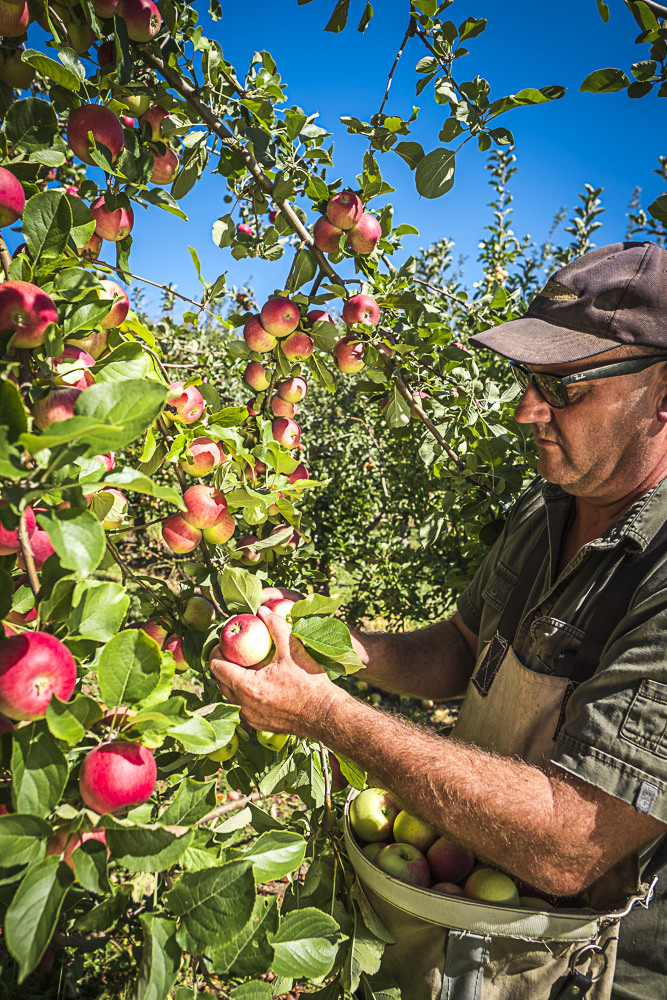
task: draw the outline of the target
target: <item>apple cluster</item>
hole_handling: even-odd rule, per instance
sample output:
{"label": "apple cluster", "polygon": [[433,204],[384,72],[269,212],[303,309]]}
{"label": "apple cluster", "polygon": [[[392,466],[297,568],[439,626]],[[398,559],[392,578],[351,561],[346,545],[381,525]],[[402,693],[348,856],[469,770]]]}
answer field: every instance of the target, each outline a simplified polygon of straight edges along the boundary
{"label": "apple cluster", "polygon": [[499,869],[478,861],[472,851],[441,835],[428,823],[402,809],[399,801],[390,791],[377,787],[367,787],[350,802],[349,819],[351,827],[361,844],[361,851],[369,861],[387,874],[412,885],[446,895],[458,896],[500,905],[521,906],[532,909],[553,909],[553,898],[544,896],[531,887],[518,882]]}
{"label": "apple cluster", "polygon": [[326,212],[314,225],[313,236],[316,246],[325,253],[339,253],[341,237],[345,237],[345,245],[356,254],[369,255],[374,251],[382,234],[381,226],[376,217],[364,211],[364,207],[360,197],[352,191],[345,190],[333,195],[328,201]]}

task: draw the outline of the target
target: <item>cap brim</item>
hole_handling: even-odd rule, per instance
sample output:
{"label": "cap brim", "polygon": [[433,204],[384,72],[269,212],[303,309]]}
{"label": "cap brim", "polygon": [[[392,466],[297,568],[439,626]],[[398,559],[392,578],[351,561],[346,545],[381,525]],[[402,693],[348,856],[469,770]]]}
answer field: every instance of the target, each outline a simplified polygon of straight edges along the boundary
{"label": "cap brim", "polygon": [[620,341],[572,330],[532,317],[524,317],[497,326],[470,338],[470,342],[476,346],[487,348],[513,361],[543,365],[556,364],[580,360],[620,347]]}

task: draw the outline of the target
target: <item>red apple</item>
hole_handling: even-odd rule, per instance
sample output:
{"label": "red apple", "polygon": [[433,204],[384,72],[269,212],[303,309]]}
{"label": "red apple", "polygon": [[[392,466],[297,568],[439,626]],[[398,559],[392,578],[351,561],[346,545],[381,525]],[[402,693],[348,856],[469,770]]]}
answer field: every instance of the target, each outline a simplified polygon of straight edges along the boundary
{"label": "red apple", "polygon": [[[295,529],[288,538],[274,547],[274,551],[278,554],[286,554],[295,551],[301,541],[301,537]],[[281,524],[274,527],[270,533],[271,537],[281,532],[289,525]]]}
{"label": "red apple", "polygon": [[253,236],[253,231],[249,224],[244,223],[237,224],[237,232],[242,235],[249,236]]}
{"label": "red apple", "polygon": [[65,645],[55,637],[45,632],[37,631],[13,636],[0,643],[0,712],[12,720],[33,720],[45,717],[49,702],[54,694],[62,701],[67,701],[73,693],[76,683],[76,666],[73,656]]}
{"label": "red apple", "polygon": [[307,384],[303,378],[296,376],[280,382],[277,386],[277,395],[286,402],[293,403],[297,403],[304,399],[307,393]]}
{"label": "red apple", "polygon": [[184,653],[182,637],[172,633],[165,641],[162,648],[169,651],[174,659],[176,667],[179,671],[184,671],[188,666]]}
{"label": "red apple", "polygon": [[321,216],[314,225],[313,230],[313,238],[316,245],[319,249],[326,253],[336,253],[339,249],[340,238],[344,234],[343,230],[331,224],[325,216]]}
{"label": "red apple", "polygon": [[464,886],[464,894],[469,898],[505,905],[518,905],[519,895],[516,885],[509,876],[498,870],[487,866],[483,866],[478,868],[469,875]]}
{"label": "red apple", "polygon": [[68,344],[80,347],[89,353],[93,358],[97,359],[103,355],[108,347],[108,332],[105,330],[99,330],[74,339],[69,340]]}
{"label": "red apple", "polygon": [[170,183],[174,178],[177,172],[179,165],[179,158],[175,151],[168,147],[165,153],[160,156],[153,149],[154,164],[150,179],[151,182],[158,185],[165,185]]}
{"label": "red apple", "polygon": [[463,896],[465,895],[463,887],[455,883],[447,881],[444,881],[435,883],[430,886],[431,890],[438,893],[446,895]]}
{"label": "red apple", "polygon": [[256,564],[262,561],[263,557],[262,551],[258,551],[253,547],[259,540],[256,535],[242,536],[238,541],[237,548],[240,552],[242,561],[248,565]]}
{"label": "red apple", "polygon": [[0,284],[0,330],[14,330],[9,346],[16,348],[30,348],[41,346],[44,342],[49,324],[58,322],[58,314],[53,300],[37,286],[28,282],[19,280],[9,280]]}
{"label": "red apple", "polygon": [[293,419],[286,417],[277,417],[272,422],[272,434],[274,439],[280,444],[289,449],[293,449],[299,444],[301,436],[301,431],[299,426]]}
{"label": "red apple", "polygon": [[226,513],[216,525],[203,530],[203,536],[206,542],[216,545],[222,545],[231,538],[234,533],[236,527],[234,519],[230,513]]}
{"label": "red apple", "polygon": [[103,145],[110,151],[112,162],[116,160],[124,148],[124,137],[122,125],[117,115],[109,109],[101,105],[85,104],[71,112],[67,128],[67,140],[75,155],[85,163],[94,167],[95,163],[90,154],[93,148],[87,134],[91,133],[96,143]]}
{"label": "red apple", "polygon": [[313,341],[311,337],[300,331],[296,331],[281,342],[282,349],[285,356],[289,361],[293,362],[306,360],[313,352]]}
{"label": "red apple", "polygon": [[77,248],[77,251],[80,256],[87,260],[97,260],[101,251],[103,243],[103,238],[94,232],[93,234],[86,244],[82,247]]}
{"label": "red apple", "polygon": [[144,803],[150,798],[156,784],[157,770],[152,751],[138,743],[114,740],[99,746],[88,753],[81,766],[79,781],[80,794],[87,807],[100,814],[118,812],[126,808]]}
{"label": "red apple", "polygon": [[201,531],[189,524],[181,514],[172,514],[163,521],[161,528],[162,538],[174,554],[182,554],[193,551],[200,543],[202,536]]}
{"label": "red apple", "polygon": [[181,617],[184,624],[188,625],[198,631],[206,631],[211,624],[215,615],[215,607],[210,601],[199,595],[194,595],[187,600]]}
{"label": "red apple", "polygon": [[11,2],[11,0],[3,0],[0,3],[0,36],[7,38],[18,37],[25,34],[30,23],[30,11],[28,2]]}
{"label": "red apple", "polygon": [[[99,45],[97,52],[97,60],[98,64],[101,69],[108,65],[115,66],[117,59],[117,55],[116,51],[115,40],[107,40]],[[95,8],[95,3],[92,4]]]}
{"label": "red apple", "polygon": [[106,471],[111,471],[115,468],[116,464],[115,455],[112,451],[108,453],[103,455],[95,455],[94,457],[102,464]]}
{"label": "red apple", "polygon": [[374,251],[382,234],[381,226],[378,220],[373,216],[368,213],[364,213],[355,227],[348,232],[347,243],[350,248],[356,253],[363,255],[368,255]]}
{"label": "red apple", "polygon": [[431,873],[425,857],[414,845],[405,843],[389,843],[378,855],[375,862],[380,869],[390,875],[404,882],[421,887],[429,887],[431,880]]}
{"label": "red apple", "polygon": [[[37,526],[34,531],[29,540],[29,545],[37,571],[41,569],[46,561],[55,551],[48,534],[45,530]],[[22,552],[18,552],[18,561],[21,568],[25,571],[26,567]]]}
{"label": "red apple", "polygon": [[438,835],[434,827],[404,810],[401,810],[395,820],[393,830],[394,839],[398,842],[411,844],[425,854],[436,840]]}
{"label": "red apple", "polygon": [[131,206],[117,208],[112,210],[107,207],[104,195],[100,195],[90,206],[91,214],[96,224],[95,233],[103,239],[115,242],[122,240],[131,232],[134,224],[134,214]]}
{"label": "red apple", "polygon": [[474,854],[470,850],[453,843],[444,836],[440,836],[425,853],[435,882],[460,882],[470,874],[475,862]]}
{"label": "red apple", "polygon": [[357,373],[365,366],[364,355],[365,347],[364,343],[352,335],[348,335],[337,342],[333,350],[333,356],[337,367],[341,372],[349,374]]}
{"label": "red apple", "polygon": [[278,338],[286,337],[294,331],[298,325],[300,318],[300,313],[298,308],[289,298],[277,296],[269,299],[263,306],[260,312],[260,321],[266,332]]}
{"label": "red apple", "polygon": [[74,407],[82,390],[72,387],[70,388],[58,388],[53,390],[45,397],[34,403],[32,412],[35,423],[42,430],[54,423],[68,419],[74,416]]}
{"label": "red apple", "polygon": [[186,506],[186,511],[183,517],[190,525],[201,530],[211,528],[223,520],[227,512],[227,505],[224,495],[213,487],[203,484],[197,484],[188,488],[183,495],[183,499]]}
{"label": "red apple", "polygon": [[333,320],[329,313],[323,310],[317,309],[308,311],[306,318],[308,325],[311,326],[318,322],[326,322],[333,325]]}
{"label": "red apple", "polygon": [[[0,555],[11,555],[16,553],[20,550],[20,545],[18,537],[18,527],[15,531],[5,527],[1,519],[0,522]],[[36,524],[35,515],[31,507],[26,507],[24,517],[27,533],[29,538],[33,535],[36,529]],[[4,507],[7,503],[7,499],[0,499],[0,508]]]}
{"label": "red apple", "polygon": [[137,123],[135,118],[124,114],[120,114],[120,119],[123,125],[127,128],[133,129],[136,128]]}
{"label": "red apple", "polygon": [[379,305],[373,297],[365,294],[359,294],[349,298],[344,304],[342,312],[342,318],[347,326],[352,326],[356,324],[361,324],[373,327],[377,326],[381,313]]}
{"label": "red apple", "polygon": [[199,436],[188,443],[185,458],[180,461],[181,467],[192,476],[201,477],[207,475],[215,468],[227,460],[227,456],[218,442],[204,436]]}
{"label": "red apple", "polygon": [[271,380],[270,375],[266,368],[259,362],[255,361],[251,361],[244,372],[243,379],[248,386],[256,391],[262,391],[268,388]]}
{"label": "red apple", "polygon": [[118,327],[125,319],[129,311],[129,299],[127,294],[119,284],[113,281],[106,279],[101,279],[101,284],[105,291],[97,293],[101,301],[111,300],[111,306],[109,312],[99,324],[104,330]]}
{"label": "red apple", "polygon": [[204,399],[196,386],[186,386],[182,380],[169,384],[167,396],[166,407],[167,415],[173,420],[188,424],[193,423],[200,419],[204,412],[205,406]]}
{"label": "red apple", "polygon": [[277,338],[266,331],[262,325],[260,320],[259,313],[248,318],[244,326],[243,333],[244,340],[251,349],[259,353],[266,353],[272,350],[277,344]]}
{"label": "red apple", "polygon": [[91,840],[101,842],[106,846],[105,829],[94,829],[90,831],[70,835],[68,830],[61,828],[54,836],[47,841],[46,854],[62,856],[62,860],[74,871],[73,853],[84,843]]}
{"label": "red apple", "polygon": [[4,167],[0,167],[0,228],[14,224],[22,215],[25,205],[25,194],[21,184],[12,172]]}
{"label": "red apple", "polygon": [[162,23],[162,17],[156,5],[150,0],[120,0],[119,7],[119,13],[125,20],[129,39],[136,42],[148,42],[154,38],[159,31]]}
{"label": "red apple", "polygon": [[98,16],[105,19],[113,17],[118,11],[120,0],[92,0],[92,5],[95,12]]}
{"label": "red apple", "polygon": [[282,599],[290,600],[294,603],[303,599],[304,595],[298,591],[292,589],[281,587],[266,587],[262,589],[262,603],[264,604],[271,600]]}
{"label": "red apple", "polygon": [[363,790],[350,803],[349,818],[353,830],[362,841],[375,842],[389,839],[392,833],[394,821],[400,810],[400,806],[392,793],[385,789],[373,786]]}
{"label": "red apple", "polygon": [[296,602],[287,598],[281,597],[265,600],[262,606],[266,608],[273,613],[276,614],[285,619],[287,618]]}
{"label": "red apple", "polygon": [[143,631],[157,643],[162,648],[168,635],[168,631],[159,619],[151,618],[146,621],[137,623],[134,627]]}
{"label": "red apple", "polygon": [[220,647],[223,657],[229,661],[245,667],[255,666],[265,659],[271,649],[272,641],[270,633],[262,620],[254,615],[248,614],[238,614],[228,621],[223,628],[220,635]]}
{"label": "red apple", "polygon": [[129,507],[127,499],[121,491],[112,487],[107,487],[94,494],[92,503],[93,511],[100,520],[104,530],[111,530],[120,528],[124,524]]}
{"label": "red apple", "polygon": [[272,395],[270,402],[271,411],[275,417],[289,417],[293,418],[296,414],[298,409],[295,404],[287,402],[277,395]]}
{"label": "red apple", "polygon": [[359,222],[363,214],[363,204],[360,197],[351,191],[342,191],[332,196],[329,200],[326,211],[326,217],[333,226],[343,230],[350,230]]}
{"label": "red apple", "polygon": [[153,105],[140,116],[140,124],[149,126],[151,130],[150,138],[155,141],[161,138],[161,124],[164,118],[169,117],[169,112],[158,105]]}
{"label": "red apple", "polygon": [[89,353],[72,343],[65,345],[63,352],[56,358],[48,358],[48,364],[57,373],[56,384],[73,387],[83,390],[94,383],[95,379],[89,369],[94,366],[95,360]]}
{"label": "red apple", "polygon": [[288,477],[288,482],[292,485],[301,480],[305,480],[309,479],[309,474],[306,466],[301,462]]}

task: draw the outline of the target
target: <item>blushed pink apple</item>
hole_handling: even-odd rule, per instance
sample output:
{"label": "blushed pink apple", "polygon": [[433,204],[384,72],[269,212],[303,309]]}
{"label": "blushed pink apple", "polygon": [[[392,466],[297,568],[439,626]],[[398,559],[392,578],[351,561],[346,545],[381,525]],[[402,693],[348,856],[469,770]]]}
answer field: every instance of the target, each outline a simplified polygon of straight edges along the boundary
{"label": "blushed pink apple", "polygon": [[168,634],[168,630],[160,620],[156,618],[151,618],[146,621],[137,623],[134,627],[140,629],[157,642],[162,649]]}
{"label": "blushed pink apple", "polygon": [[273,437],[278,443],[291,450],[299,444],[301,436],[301,430],[298,424],[293,419],[286,417],[277,417],[272,422],[272,433]]}
{"label": "blushed pink apple", "polygon": [[356,253],[363,255],[368,255],[374,251],[382,234],[381,226],[379,222],[375,217],[368,213],[364,213],[355,227],[348,232],[347,241],[348,246]]}
{"label": "blushed pink apple", "polygon": [[203,397],[195,385],[186,386],[183,381],[171,382],[168,388],[167,397],[165,406],[167,415],[173,420],[187,424],[193,423],[200,419],[204,412],[205,404]]}
{"label": "blushed pink apple", "polygon": [[333,195],[329,200],[326,211],[326,217],[331,224],[343,230],[350,230],[359,222],[363,214],[363,203],[360,197],[352,191],[346,190]]}
{"label": "blushed pink apple", "polygon": [[94,232],[86,244],[82,247],[77,248],[77,251],[80,256],[87,260],[98,260],[103,244],[103,240],[101,236]]}
{"label": "blushed pink apple", "polygon": [[211,528],[223,520],[227,512],[227,505],[224,495],[213,487],[203,484],[197,484],[188,488],[183,495],[186,510],[182,517],[191,525],[201,530]]}
{"label": "blushed pink apple", "polygon": [[309,479],[309,474],[308,470],[304,464],[300,463],[288,477],[288,482],[292,485],[301,480],[305,480]]}
{"label": "blushed pink apple", "polygon": [[313,340],[309,335],[300,331],[295,331],[280,343],[285,356],[289,361],[293,362],[306,360],[313,352]]}
{"label": "blushed pink apple", "polygon": [[120,16],[125,20],[128,36],[133,42],[149,42],[160,30],[162,19],[160,12],[152,0],[120,0],[119,7]]}
{"label": "blushed pink apple", "polygon": [[425,854],[437,838],[438,834],[434,827],[404,810],[401,810],[395,820],[393,830],[394,839],[399,842],[412,844]]}
{"label": "blushed pink apple", "polygon": [[93,749],[85,757],[80,769],[79,786],[81,796],[86,806],[99,814],[114,813],[146,802],[150,797],[156,784],[157,770],[152,750],[136,742],[113,740]]}
{"label": "blushed pink apple", "polygon": [[[274,551],[278,554],[286,554],[295,551],[301,541],[301,536],[295,529],[291,535],[274,547]],[[284,524],[280,524],[273,528],[269,535],[275,535],[281,532],[288,526]]]}
{"label": "blushed pink apple", "polygon": [[259,539],[253,535],[248,535],[240,538],[237,543],[237,548],[240,554],[241,559],[245,564],[250,565],[257,564],[263,560],[263,552],[256,549],[255,546]]}
{"label": "blushed pink apple", "polygon": [[336,343],[333,350],[333,355],[336,366],[342,373],[351,374],[359,372],[365,365],[364,356],[365,348],[365,344],[357,338],[352,335],[348,335]]}
{"label": "blushed pink apple", "polygon": [[[48,534],[45,530],[37,526],[29,539],[29,545],[33,558],[36,569],[39,571],[50,556],[54,554],[55,550]],[[18,552],[18,562],[20,567],[25,571],[26,567],[22,551]]]}
{"label": "blushed pink apple", "polygon": [[97,359],[103,355],[108,347],[108,331],[104,330],[99,330],[74,339],[68,340],[68,344],[75,345],[87,351],[93,358]]}
{"label": "blushed pink apple", "polygon": [[243,377],[244,382],[251,388],[257,391],[263,391],[269,387],[271,379],[268,370],[259,362],[255,361],[251,361],[246,368]]}
{"label": "blushed pink apple", "polygon": [[293,607],[296,602],[287,598],[280,597],[278,598],[270,599],[263,602],[263,607],[285,619],[290,615]]}
{"label": "blushed pink apple", "polygon": [[228,621],[223,628],[220,635],[220,647],[223,657],[229,661],[245,667],[255,666],[264,660],[270,651],[272,644],[271,636],[264,622],[255,615],[247,614],[238,614]]}
{"label": "blushed pink apple", "polygon": [[516,885],[508,875],[491,867],[483,866],[478,868],[469,875],[464,886],[464,895],[470,898],[503,905],[518,905],[519,895]]}
{"label": "blushed pink apple", "polygon": [[435,882],[460,882],[470,874],[475,862],[474,854],[469,850],[454,843],[444,836],[440,836],[425,853]]}
{"label": "blushed pink apple", "polygon": [[73,387],[83,390],[94,383],[95,379],[89,369],[94,366],[95,360],[90,354],[81,348],[70,343],[65,345],[63,352],[56,358],[48,359],[49,366],[57,373],[56,384]]}
{"label": "blushed pink apple", "polygon": [[116,464],[115,453],[109,451],[109,453],[93,456],[102,464],[106,471],[111,471],[115,468]]}
{"label": "blushed pink apple", "polygon": [[298,306],[288,298],[280,296],[276,296],[269,299],[262,307],[260,314],[260,321],[265,330],[270,334],[278,338],[286,337],[295,330],[300,320],[300,312]]}
{"label": "blushed pink apple", "polygon": [[58,314],[53,300],[37,286],[29,282],[18,280],[8,280],[0,284],[0,331],[14,331],[10,341],[10,347],[31,349],[43,344],[49,324],[58,322]]}
{"label": "blushed pink apple", "polygon": [[192,476],[201,477],[209,474],[214,469],[226,461],[227,457],[220,443],[205,436],[199,436],[188,443],[185,456],[180,463],[182,468]]}
{"label": "blushed pink apple", "polygon": [[154,164],[150,179],[151,182],[158,185],[165,185],[171,183],[177,173],[180,161],[178,156],[174,150],[168,147],[164,154],[158,155],[153,149]]}
{"label": "blushed pink apple", "polygon": [[313,229],[313,238],[316,246],[322,251],[326,253],[336,253],[339,249],[340,239],[344,234],[343,230],[331,224],[325,216],[321,216],[315,223]]}
{"label": "blushed pink apple", "polygon": [[11,0],[4,0],[0,5],[0,35],[4,38],[10,38],[22,36],[26,32],[30,22],[30,11],[29,4],[20,0],[17,2],[11,2]]}
{"label": "blushed pink apple", "polygon": [[115,242],[123,240],[132,230],[134,223],[134,214],[131,206],[123,207],[118,207],[112,210],[107,207],[104,194],[94,200],[90,207],[91,214],[96,224],[95,233],[103,239]]}
{"label": "blushed pink apple", "polygon": [[392,793],[385,789],[373,786],[363,789],[350,803],[349,818],[353,830],[362,841],[373,842],[388,840],[391,836],[395,819],[400,810],[400,806]]}
{"label": "blushed pink apple", "polygon": [[426,887],[430,886],[431,876],[429,866],[423,854],[414,845],[405,843],[389,843],[378,855],[375,862],[380,869],[390,875],[404,882],[417,886]]}
{"label": "blushed pink apple", "polygon": [[233,517],[228,511],[221,520],[216,524],[210,528],[204,529],[203,534],[205,541],[214,545],[222,545],[232,537],[236,529],[236,525]]}
{"label": "blushed pink apple", "polygon": [[277,338],[266,331],[262,325],[260,320],[259,313],[248,318],[244,326],[243,332],[243,336],[246,343],[251,350],[261,353],[266,353],[272,350],[277,344]]}
{"label": "blushed pink apple", "polygon": [[94,494],[92,505],[93,511],[100,520],[104,530],[112,530],[120,528],[126,519],[129,507],[127,499],[121,491],[113,487],[107,487]]}
{"label": "blushed pink apple", "polygon": [[25,205],[25,195],[22,185],[12,172],[4,167],[0,167],[0,228],[14,224],[22,216]]}
{"label": "blushed pink apple", "polygon": [[237,233],[241,235],[248,236],[253,236],[253,231],[250,225],[246,223],[241,223],[237,225]]}
{"label": "blushed pink apple", "polygon": [[202,536],[201,531],[188,523],[181,514],[174,514],[167,517],[163,522],[161,528],[162,538],[173,553],[182,554],[193,551],[200,543]]}
{"label": "blushed pink apple", "polygon": [[113,111],[101,105],[93,104],[84,104],[70,113],[67,129],[67,142],[79,159],[91,166],[95,165],[91,155],[92,146],[87,133],[91,133],[96,143],[103,145],[110,151],[112,162],[116,160],[124,148],[124,139],[123,128],[119,118]]}
{"label": "blushed pink apple", "polygon": [[312,326],[318,322],[326,322],[333,325],[334,321],[328,312],[318,309],[308,311],[306,318],[308,325]]}
{"label": "blushed pink apple", "polygon": [[266,587],[262,589],[262,605],[271,600],[282,599],[291,600],[293,603],[303,599],[304,595],[297,590],[281,587]]}
{"label": "blushed pink apple", "polygon": [[348,327],[359,324],[375,327],[379,323],[381,312],[379,305],[372,296],[360,293],[347,299],[343,307],[342,314],[343,320]]}
{"label": "blushed pink apple", "polygon": [[286,402],[293,403],[297,403],[304,399],[307,393],[307,383],[303,378],[296,376],[280,382],[277,386],[277,395]]}
{"label": "blushed pink apple", "polygon": [[187,600],[181,617],[184,624],[188,625],[198,631],[206,631],[211,624],[215,614],[215,608],[211,601],[199,595],[193,595]]}
{"label": "blushed pink apple", "polygon": [[[1,519],[0,522],[0,555],[11,555],[16,553],[20,550],[20,545],[18,537],[18,527],[14,530],[5,527]],[[29,538],[33,535],[36,529],[36,522],[35,515],[31,507],[26,507],[23,515],[26,529]],[[4,498],[0,500],[0,508],[5,507],[8,501]]]}
{"label": "blushed pink apple", "polygon": [[119,116],[123,125],[127,128],[134,129],[137,123],[135,118],[124,114],[122,114]]}
{"label": "blushed pink apple", "polygon": [[140,121],[141,126],[146,125],[150,128],[151,132],[150,138],[155,141],[161,138],[161,125],[163,120],[169,116],[169,112],[158,105],[152,105],[145,113],[141,114]]}
{"label": "blushed pink apple", "polygon": [[187,669],[188,665],[184,652],[183,639],[175,634],[169,635],[163,644],[163,649],[171,653],[178,671],[183,671]]}
{"label": "blushed pink apple", "polygon": [[271,411],[275,417],[289,417],[293,418],[296,414],[298,409],[295,404],[287,402],[278,395],[275,394],[271,397],[270,404]]}
{"label": "blushed pink apple", "polygon": [[74,407],[82,390],[73,388],[58,388],[53,390],[45,397],[34,403],[32,412],[35,423],[42,430],[54,423],[68,419],[74,416]]}
{"label": "blushed pink apple", "polygon": [[100,322],[100,326],[105,330],[117,327],[125,320],[129,310],[129,299],[127,294],[123,288],[116,282],[106,279],[101,279],[101,284],[104,290],[97,293],[101,301],[105,301],[110,300],[111,304],[109,312]]}
{"label": "blushed pink apple", "polygon": [[0,643],[0,713],[15,721],[40,719],[45,716],[49,702],[54,694],[62,701],[68,701],[75,689],[77,673],[75,660],[69,650],[59,639],[48,633],[37,631],[13,636]]}

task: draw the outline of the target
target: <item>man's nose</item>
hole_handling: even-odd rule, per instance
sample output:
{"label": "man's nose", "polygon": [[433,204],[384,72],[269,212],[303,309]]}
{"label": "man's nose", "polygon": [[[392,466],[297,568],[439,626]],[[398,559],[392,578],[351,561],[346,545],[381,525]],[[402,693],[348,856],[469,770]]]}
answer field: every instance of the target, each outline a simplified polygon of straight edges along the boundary
{"label": "man's nose", "polygon": [[552,418],[552,408],[542,397],[534,385],[530,384],[525,390],[514,410],[514,416],[518,423],[541,423],[550,422]]}

